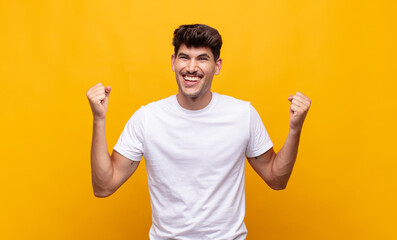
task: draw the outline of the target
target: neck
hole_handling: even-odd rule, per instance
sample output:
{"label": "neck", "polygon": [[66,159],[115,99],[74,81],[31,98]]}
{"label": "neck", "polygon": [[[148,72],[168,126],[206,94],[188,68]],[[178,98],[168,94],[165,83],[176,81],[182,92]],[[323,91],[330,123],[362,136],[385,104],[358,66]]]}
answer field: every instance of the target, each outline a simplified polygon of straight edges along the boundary
{"label": "neck", "polygon": [[212,97],[212,93],[213,92],[209,91],[208,92],[201,96],[197,97],[188,97],[179,92],[176,97],[177,97],[177,100],[181,107],[182,107],[188,110],[199,110],[205,108],[211,101]]}

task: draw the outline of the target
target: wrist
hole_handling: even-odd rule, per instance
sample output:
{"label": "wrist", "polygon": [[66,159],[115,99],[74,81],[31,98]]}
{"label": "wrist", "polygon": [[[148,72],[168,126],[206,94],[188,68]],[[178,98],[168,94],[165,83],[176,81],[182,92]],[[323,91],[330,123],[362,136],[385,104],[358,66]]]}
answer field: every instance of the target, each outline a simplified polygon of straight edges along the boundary
{"label": "wrist", "polygon": [[104,117],[94,117],[93,121],[94,125],[100,125],[105,124],[106,120],[106,118]]}
{"label": "wrist", "polygon": [[289,130],[289,134],[294,135],[295,135],[299,136],[301,132],[302,128],[302,126],[300,127],[290,127]]}

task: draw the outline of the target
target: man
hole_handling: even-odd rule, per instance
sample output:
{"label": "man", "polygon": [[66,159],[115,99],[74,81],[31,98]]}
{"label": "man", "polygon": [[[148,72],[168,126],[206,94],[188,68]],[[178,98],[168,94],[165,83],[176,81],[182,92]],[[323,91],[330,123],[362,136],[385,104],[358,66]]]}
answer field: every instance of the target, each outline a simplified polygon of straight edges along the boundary
{"label": "man", "polygon": [[143,155],[145,156],[152,211],[152,225],[149,235],[151,240],[168,239],[246,239],[247,230],[243,221],[245,213],[244,174],[245,156],[253,168],[271,188],[278,190],[286,188],[297,154],[299,138],[304,120],[311,103],[310,99],[299,92],[287,99],[291,102],[290,127],[288,136],[282,149],[276,154],[273,149],[273,145],[257,112],[248,102],[211,92],[211,84],[214,76],[219,74],[223,60],[219,58],[222,40],[217,30],[205,25],[181,25],[174,33],[173,45],[175,50],[171,59],[172,69],[175,73],[178,86],[178,94],[142,107],[131,117],[114,148],[112,155],[108,154],[105,133],[105,122],[111,88],[98,84],[88,90],[87,94],[94,117],[94,124],[91,155],[92,179],[94,194],[98,197],[105,197],[111,195],[134,173]]}

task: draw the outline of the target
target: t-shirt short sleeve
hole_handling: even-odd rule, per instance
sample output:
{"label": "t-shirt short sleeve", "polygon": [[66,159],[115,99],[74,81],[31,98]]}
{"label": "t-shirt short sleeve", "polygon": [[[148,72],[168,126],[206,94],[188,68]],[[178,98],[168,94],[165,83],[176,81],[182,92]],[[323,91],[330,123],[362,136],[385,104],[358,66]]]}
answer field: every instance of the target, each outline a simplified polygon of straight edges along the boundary
{"label": "t-shirt short sleeve", "polygon": [[144,129],[145,115],[144,108],[142,107],[136,111],[126,124],[125,127],[113,149],[125,157],[133,161],[140,161],[144,153]]}
{"label": "t-shirt short sleeve", "polygon": [[273,147],[273,144],[259,115],[255,108],[250,104],[250,135],[248,144],[246,152],[246,156],[249,157],[256,157],[264,153],[272,147]]}

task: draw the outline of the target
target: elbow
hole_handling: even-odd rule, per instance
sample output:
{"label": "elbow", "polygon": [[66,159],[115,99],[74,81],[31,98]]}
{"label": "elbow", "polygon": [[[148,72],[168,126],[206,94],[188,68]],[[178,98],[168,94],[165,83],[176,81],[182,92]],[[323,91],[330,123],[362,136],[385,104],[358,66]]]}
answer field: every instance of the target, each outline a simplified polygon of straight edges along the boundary
{"label": "elbow", "polygon": [[279,176],[277,176],[273,175],[273,176],[269,182],[269,184],[268,184],[273,190],[277,190],[277,191],[286,189],[287,185],[289,181],[290,175],[290,174],[291,173]]}
{"label": "elbow", "polygon": [[94,178],[93,176],[92,181],[92,187],[94,196],[98,198],[105,198],[113,194],[117,189],[111,181],[106,181],[102,179]]}
{"label": "elbow", "polygon": [[269,187],[274,190],[278,190],[277,191],[286,189],[288,181],[289,180],[285,181],[280,181],[280,180],[278,181],[274,180],[269,182],[268,183]]}
{"label": "elbow", "polygon": [[93,193],[95,197],[100,198],[105,198],[112,195],[115,191],[108,189],[107,189],[96,187],[93,188]]}
{"label": "elbow", "polygon": [[105,198],[113,194],[111,193],[110,193],[99,191],[94,191],[94,196],[98,198]]}
{"label": "elbow", "polygon": [[271,185],[270,187],[274,190],[278,191],[286,189],[287,184],[277,184],[275,185]]}

